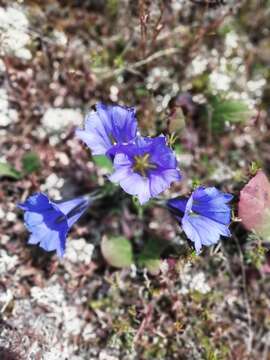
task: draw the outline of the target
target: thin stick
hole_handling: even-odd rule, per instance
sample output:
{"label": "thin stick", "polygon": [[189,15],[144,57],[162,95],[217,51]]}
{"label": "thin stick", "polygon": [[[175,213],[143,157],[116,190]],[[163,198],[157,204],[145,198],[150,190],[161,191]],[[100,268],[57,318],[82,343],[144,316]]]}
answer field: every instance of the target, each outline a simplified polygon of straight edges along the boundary
{"label": "thin stick", "polygon": [[247,287],[247,282],[244,264],[244,259],[242,251],[238,240],[236,236],[233,235],[233,238],[236,244],[239,254],[241,262],[240,261],[241,266],[242,278],[244,294],[244,300],[246,305],[246,309],[248,320],[248,329],[249,335],[247,347],[248,352],[250,355],[252,348],[252,344],[254,336],[252,329],[252,322],[251,309],[248,296]]}
{"label": "thin stick", "polygon": [[151,320],[153,311],[153,306],[151,303],[147,305],[146,314],[136,334],[134,338],[134,343],[138,342],[138,341],[140,338],[145,329],[149,324]]}
{"label": "thin stick", "polygon": [[109,78],[120,75],[122,72],[126,71],[133,72],[137,69],[160,58],[169,56],[177,53],[182,49],[173,47],[169,48],[158,51],[155,53],[146,58],[134,63],[130,65],[124,66],[120,68],[110,71],[108,71],[104,73],[104,69],[95,70],[94,72],[97,74],[104,74],[99,77],[100,80],[110,79]]}

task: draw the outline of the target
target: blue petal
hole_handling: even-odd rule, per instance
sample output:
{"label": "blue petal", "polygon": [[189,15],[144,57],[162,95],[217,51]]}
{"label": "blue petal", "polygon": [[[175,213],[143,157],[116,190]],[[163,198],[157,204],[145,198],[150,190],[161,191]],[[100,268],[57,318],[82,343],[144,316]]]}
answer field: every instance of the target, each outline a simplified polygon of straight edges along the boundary
{"label": "blue petal", "polygon": [[105,117],[106,122],[102,119],[98,113],[91,112],[86,116],[85,125],[85,130],[76,129],[76,134],[92,151],[93,155],[98,155],[105,154],[108,149],[112,146],[112,139],[109,137],[112,132],[112,127],[109,120]]}
{"label": "blue petal", "polygon": [[62,231],[51,231],[44,235],[40,242],[40,247],[47,251],[52,251],[56,250],[58,256],[62,257],[64,254],[65,249],[67,232],[66,233],[64,228],[63,227]]}
{"label": "blue petal", "polygon": [[172,150],[167,146],[166,142],[166,138],[163,136],[159,136],[157,137],[152,139],[151,158],[152,161],[160,168],[168,169],[173,168],[175,169],[177,167],[177,163],[176,158]]}
{"label": "blue petal", "polygon": [[153,197],[159,194],[168,188],[169,188],[172,182],[179,181],[181,178],[179,171],[175,169],[169,169],[155,173],[151,173],[150,178],[150,186],[151,194]]}
{"label": "blue petal", "polygon": [[[188,199],[184,198],[176,198],[174,199],[170,199],[167,203],[168,207],[177,212],[180,211],[182,213],[186,212],[185,211]],[[184,214],[180,214],[180,216],[182,215]]]}
{"label": "blue petal", "polygon": [[[163,136],[152,138],[138,136],[133,143],[120,146],[114,154],[114,163],[115,172],[110,176],[110,180],[114,182],[119,182],[121,186],[127,193],[138,196],[141,203],[146,202],[149,198],[157,195],[169,187],[172,182],[180,180],[181,176],[179,171],[176,167],[176,160],[170,148],[166,144],[165,137]],[[133,169],[134,161],[135,156],[140,156],[145,154],[149,154],[150,163],[156,167],[150,170],[146,170],[146,176],[141,176],[141,174],[135,173]]]}
{"label": "blue petal", "polygon": [[202,187],[197,187],[199,188],[196,188],[193,194],[193,196],[194,200],[202,202],[207,202],[212,200],[216,200],[220,202],[221,203],[227,203],[232,200],[233,196],[231,194],[225,193],[224,193],[220,191],[214,187],[210,187],[206,188]]}
{"label": "blue petal", "polygon": [[[97,112],[96,113],[98,116],[100,120],[100,122],[99,122],[102,126],[102,127],[106,132],[107,134],[112,132],[113,128],[112,124],[112,120],[111,115],[109,109],[107,105],[99,102],[99,103],[96,104],[96,108]],[[87,128],[88,131],[92,129],[88,128]]]}
{"label": "blue petal", "polygon": [[60,231],[58,230],[48,230],[41,234],[34,234],[33,233],[28,242],[33,244],[39,242],[39,246],[45,250],[48,251],[52,251],[56,250],[58,256],[62,257],[64,254],[66,243],[67,229],[63,224],[62,227]]}
{"label": "blue petal", "polygon": [[230,223],[231,217],[231,211],[229,207],[223,208],[225,207],[216,208],[218,207],[211,207],[211,204],[209,204],[209,207],[198,205],[193,205],[192,208],[194,212],[202,215],[222,224],[227,225]]}
{"label": "blue petal", "polygon": [[39,243],[40,241],[40,240],[35,234],[31,234],[28,240],[28,244],[35,245]]}
{"label": "blue petal", "polygon": [[131,173],[126,177],[120,181],[120,185],[123,189],[125,191],[129,194],[138,196],[139,202],[142,204],[146,203],[151,197],[150,188],[150,183],[148,178],[146,177],[140,176],[139,174],[135,173]]}
{"label": "blue petal", "polygon": [[23,203],[18,204],[17,206],[23,210],[28,210],[43,211],[51,208],[50,202],[46,194],[40,192],[35,194],[34,194],[31,196]]}
{"label": "blue petal", "polygon": [[68,230],[68,225],[64,222],[60,223],[57,228],[53,229],[49,227],[44,222],[29,229],[32,233],[28,241],[29,244],[39,244],[40,247],[47,251],[52,251],[56,250],[58,256],[63,256],[65,248],[66,238]]}
{"label": "blue petal", "polygon": [[90,198],[87,196],[83,196],[71,200],[59,203],[54,203],[54,204],[62,213],[66,215],[66,220],[69,228],[78,220],[87,209],[89,207],[90,203]]}
{"label": "blue petal", "polygon": [[29,240],[29,244],[39,244],[44,250],[49,251],[56,250],[59,256],[63,256],[65,248],[66,238],[69,229],[79,218],[91,203],[89,197],[81,197],[71,200],[59,203],[51,202],[45,194],[39,193],[30,197],[23,203],[18,206],[24,210],[25,210],[24,218],[26,227],[31,233]]}
{"label": "blue petal", "polygon": [[118,183],[130,175],[132,171],[131,168],[132,168],[132,164],[128,156],[124,154],[117,154],[114,159],[114,166],[115,170],[113,174],[109,177],[110,181],[115,182],[113,183]]}
{"label": "blue petal", "polygon": [[217,188],[211,187],[213,188],[198,188],[194,191],[193,195],[193,199],[192,210],[197,213],[207,217],[218,222],[222,224],[230,224],[231,212],[230,207],[226,204],[232,199],[232,195],[223,193],[216,189]]}
{"label": "blue petal", "polygon": [[87,115],[85,122],[85,130],[77,129],[76,134],[92,151],[94,155],[106,154],[115,144],[127,143],[135,138],[137,130],[137,123],[135,115],[135,110],[132,108],[125,108],[118,105],[106,105],[99,102],[96,106],[97,111]]}
{"label": "blue petal", "polygon": [[114,159],[115,172],[108,178],[113,182],[119,182],[121,187],[129,194],[138,196],[140,203],[142,204],[149,200],[151,196],[150,189],[150,183],[148,177],[143,177],[136,173],[132,169],[132,163],[129,157],[125,154],[117,154]]}
{"label": "blue petal", "polygon": [[230,236],[230,232],[227,226],[226,226],[201,215],[193,214],[190,215],[186,214],[182,220],[182,226],[184,231],[189,239],[195,243],[195,248],[197,253],[199,253],[202,245],[209,246],[216,244],[219,240],[221,235],[226,236]]}
{"label": "blue petal", "polygon": [[[28,228],[32,228],[41,224],[44,222],[44,217],[42,213],[33,212],[31,211],[26,211],[24,215],[24,219],[26,224]],[[46,212],[50,211],[49,212],[53,210],[51,208]]]}
{"label": "blue petal", "polygon": [[106,156],[108,156],[113,162],[115,154],[125,154],[131,156],[132,156],[133,151],[130,151],[131,149],[134,145],[133,143],[128,143],[130,144],[119,144],[113,145],[108,151],[107,149]]}
{"label": "blue petal", "polygon": [[197,230],[192,224],[189,220],[189,218],[188,216],[184,216],[182,220],[182,226],[183,230],[189,239],[190,240],[193,242],[194,242],[195,249],[197,254],[199,254],[202,246],[202,244],[199,232]]}
{"label": "blue petal", "polygon": [[80,207],[84,205],[88,205],[90,201],[90,198],[87,196],[81,196],[67,201],[59,202],[53,202],[54,206],[58,209],[64,214],[67,215],[74,209]]}
{"label": "blue petal", "polygon": [[115,139],[120,143],[125,143],[135,138],[137,130],[137,123],[135,115],[135,111],[134,108],[126,108],[119,106],[111,106],[110,111],[112,119],[112,134]]}
{"label": "blue petal", "polygon": [[97,135],[95,131],[89,132],[85,131],[85,130],[78,129],[75,131],[75,135],[87,145],[91,150],[93,155],[101,155],[105,154],[108,149],[112,146],[111,143],[108,143],[108,139],[104,138],[98,134]]}

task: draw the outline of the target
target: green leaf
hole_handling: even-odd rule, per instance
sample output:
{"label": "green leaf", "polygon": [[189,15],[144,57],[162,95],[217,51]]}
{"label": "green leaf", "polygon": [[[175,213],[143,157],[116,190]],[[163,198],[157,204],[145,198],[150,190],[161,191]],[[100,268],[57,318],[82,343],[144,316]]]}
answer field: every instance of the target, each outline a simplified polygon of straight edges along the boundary
{"label": "green leaf", "polygon": [[149,272],[153,275],[157,275],[159,273],[160,269],[161,261],[160,256],[162,252],[165,248],[166,247],[166,243],[153,239],[149,239],[146,243],[142,251],[138,257],[138,265],[142,267],[146,267]]}
{"label": "green leaf", "polygon": [[96,155],[92,157],[96,165],[101,168],[105,169],[109,171],[112,171],[113,168],[112,163],[108,158],[107,156],[103,155]]}
{"label": "green leaf", "polygon": [[149,91],[145,86],[141,85],[140,85],[136,87],[135,88],[135,93],[136,97],[140,97],[140,98],[149,96]]}
{"label": "green leaf", "polygon": [[211,119],[212,129],[217,132],[223,131],[226,122],[235,123],[239,123],[244,122],[249,119],[252,113],[248,106],[245,102],[238,100],[223,100],[217,96],[211,98],[210,103],[212,113]]}
{"label": "green leaf", "polygon": [[0,178],[3,177],[7,177],[18,180],[21,179],[21,173],[19,172],[10,165],[11,164],[1,162],[0,165]]}
{"label": "green leaf", "polygon": [[106,260],[110,265],[118,268],[129,267],[133,262],[133,253],[131,244],[129,240],[124,237],[120,236],[108,238],[104,235],[101,242],[101,250],[103,255]]}
{"label": "green leaf", "polygon": [[28,174],[39,171],[41,167],[41,164],[40,159],[37,153],[33,152],[29,152],[25,154],[22,159],[22,163],[23,169],[26,174]]}
{"label": "green leaf", "polygon": [[115,17],[117,15],[119,4],[119,0],[107,0],[106,7],[106,9],[111,17]]}

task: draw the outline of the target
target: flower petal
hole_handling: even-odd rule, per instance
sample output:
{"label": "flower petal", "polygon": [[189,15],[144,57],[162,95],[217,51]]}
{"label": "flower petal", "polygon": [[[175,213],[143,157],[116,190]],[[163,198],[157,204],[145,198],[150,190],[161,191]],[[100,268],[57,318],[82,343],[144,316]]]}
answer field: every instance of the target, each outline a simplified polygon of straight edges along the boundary
{"label": "flower petal", "polygon": [[[135,110],[132,108],[125,108],[118,105],[106,105],[99,102],[96,106],[96,112],[91,112],[86,116],[85,125],[85,130],[77,129],[76,134],[92,151],[94,155],[106,154],[114,145],[126,143],[134,139],[137,131],[137,123],[135,115]],[[109,152],[107,155],[111,155]]]}
{"label": "flower petal", "polygon": [[134,108],[126,108],[119,106],[112,106],[110,110],[112,118],[112,128],[113,128],[112,132],[115,139],[120,143],[125,143],[130,141],[135,138],[137,130],[137,123],[135,115],[135,111]]}
{"label": "flower petal", "polygon": [[66,229],[61,229],[63,230],[62,232],[56,231],[54,230],[46,233],[40,241],[40,247],[47,251],[52,251],[56,250],[57,251],[57,255],[61,257],[64,255],[66,241],[66,237],[67,233],[64,230]]}
{"label": "flower petal", "polygon": [[226,194],[221,192],[217,189],[213,187],[211,188],[205,188],[199,187],[194,191],[193,196],[193,201],[192,210],[197,213],[205,216],[222,224],[230,224],[231,212],[230,208],[227,204],[232,198],[232,194]]}
{"label": "flower petal", "polygon": [[159,168],[168,169],[175,169],[177,165],[177,163],[175,155],[171,149],[167,146],[166,142],[166,138],[162,135],[155,138],[153,138],[153,141],[151,145],[152,149],[151,154],[151,159],[154,163],[158,165]]}
{"label": "flower petal", "polygon": [[118,153],[114,158],[114,162],[113,163],[115,170],[115,172],[111,175],[109,177],[110,181],[117,183],[119,182],[130,175],[132,163],[127,155],[122,153]]}
{"label": "flower petal", "polygon": [[182,218],[182,227],[188,238],[194,243],[197,254],[200,252],[202,245],[209,246],[218,242],[221,236],[231,236],[228,226],[230,222],[231,214],[230,208],[227,204],[233,197],[229,194],[224,193],[213,187],[207,188],[201,187],[197,187],[188,199],[173,199],[168,201],[168,206],[173,212],[177,218],[179,220],[184,210],[184,215]]}
{"label": "flower petal", "polygon": [[169,188],[172,182],[180,180],[181,178],[179,171],[176,169],[169,169],[163,171],[159,173],[151,173],[150,178],[150,186],[151,194],[153,197],[159,194],[168,188]]}
{"label": "flower petal", "polygon": [[186,214],[182,220],[182,226],[184,231],[189,239],[195,243],[196,247],[196,252],[200,251],[201,245],[210,246],[217,243],[219,240],[221,235],[226,236],[230,236],[230,232],[228,228],[224,225],[203,216],[195,214],[188,215]]}
{"label": "flower petal", "polygon": [[23,203],[17,204],[17,206],[23,210],[30,210],[43,211],[51,208],[50,202],[46,194],[39,192],[40,193],[36,193],[31,196]]}
{"label": "flower petal", "polygon": [[88,132],[84,130],[78,129],[75,131],[75,135],[87,145],[91,150],[93,155],[100,155],[105,154],[107,150],[111,148],[112,145],[108,143],[107,139],[102,136],[94,134],[96,133],[94,132]]}
{"label": "flower petal", "polygon": [[[111,175],[110,180],[114,182],[119,182],[122,187],[127,193],[138,196],[141,203],[146,202],[149,198],[157,195],[169,187],[172,182],[180,180],[181,176],[179,171],[176,167],[176,160],[174,155],[170,148],[166,145],[166,141],[164,136],[153,138],[138,136],[133,143],[119,146],[113,155],[115,155],[114,162],[115,172]],[[143,168],[135,172],[134,167],[137,161],[142,161]],[[163,158],[163,162],[160,166],[160,158]]]}
{"label": "flower petal", "polygon": [[66,215],[66,220],[69,227],[70,227],[79,219],[89,206],[91,202],[91,199],[87,196],[83,196],[71,200],[59,203],[54,203],[54,206],[58,209],[65,215]]}
{"label": "flower petal", "polygon": [[129,175],[120,181],[120,184],[123,189],[123,190],[132,195],[134,195],[138,196],[139,201],[142,205],[143,204],[149,200],[151,196],[149,179],[147,177],[143,177],[136,173],[130,173]]}
{"label": "flower petal", "polygon": [[186,207],[188,199],[184,198],[176,198],[174,199],[170,199],[167,203],[168,207],[172,210],[177,211],[175,212],[179,211],[183,213],[185,212]]}
{"label": "flower petal", "polygon": [[29,244],[39,244],[40,247],[47,251],[52,251],[56,249],[58,256],[63,256],[65,248],[66,238],[69,229],[79,218],[89,205],[90,201],[88,197],[81,197],[61,203],[57,203],[50,201],[46,195],[41,193],[38,193],[28,198],[24,203],[18,206],[24,210],[25,210],[24,218],[26,227],[32,233],[28,241]]}

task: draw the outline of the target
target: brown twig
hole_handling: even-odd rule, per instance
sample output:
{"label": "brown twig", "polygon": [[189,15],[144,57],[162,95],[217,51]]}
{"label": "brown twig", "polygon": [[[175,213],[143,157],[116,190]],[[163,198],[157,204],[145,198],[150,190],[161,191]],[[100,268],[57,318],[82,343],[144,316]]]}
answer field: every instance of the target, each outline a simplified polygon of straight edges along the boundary
{"label": "brown twig", "polygon": [[246,310],[248,323],[248,339],[247,348],[248,354],[250,354],[252,350],[252,346],[254,335],[252,329],[252,319],[251,310],[247,289],[247,282],[245,269],[243,252],[242,251],[237,237],[233,235],[233,238],[237,247],[239,253],[241,268],[242,278],[244,297],[244,301],[246,306]]}
{"label": "brown twig", "polygon": [[[134,72],[139,68],[160,58],[165,57],[181,52],[181,48],[172,47],[170,48],[160,50],[149,56],[132,64],[128,65],[128,64],[124,66],[117,69],[105,71],[107,70],[105,68],[92,70],[95,74],[100,75],[98,80],[102,81],[119,75],[125,71]],[[195,54],[198,49],[201,42],[207,33],[211,32],[215,29],[221,25],[224,20],[232,11],[228,11],[221,17],[199,31],[199,34],[192,41],[193,44],[187,44],[187,48],[191,46],[191,49],[188,56],[189,57],[189,61],[193,58]]]}
{"label": "brown twig", "polygon": [[164,27],[164,24],[162,24],[162,21],[165,8],[163,2],[160,7],[160,14],[158,18],[154,27],[151,43],[151,47],[154,47],[157,38],[161,31]]}
{"label": "brown twig", "polygon": [[160,50],[146,58],[132,64],[124,66],[120,68],[105,72],[104,73],[104,69],[100,69],[96,70],[96,74],[104,74],[100,76],[100,80],[104,80],[119,75],[125,71],[133,72],[137,69],[160,58],[169,56],[177,53],[181,50],[179,48],[171,47],[173,48],[169,48],[161,50]]}
{"label": "brown twig", "polygon": [[196,53],[202,41],[207,34],[212,32],[219,28],[220,25],[224,22],[225,18],[229,15],[231,15],[231,9],[228,10],[228,11],[223,14],[223,15],[212,22],[207,26],[205,27],[201,27],[196,37],[192,41],[194,42],[193,43],[190,50],[191,57],[194,54],[192,53]]}
{"label": "brown twig", "polygon": [[149,303],[147,306],[146,310],[146,314],[136,334],[134,338],[134,343],[137,343],[140,338],[142,334],[146,328],[150,323],[152,317],[153,311],[153,307],[152,303]]}
{"label": "brown twig", "polygon": [[149,14],[146,13],[145,6],[145,1],[143,0],[139,0],[139,17],[140,21],[141,37],[141,43],[142,55],[144,58],[146,51],[147,33],[147,23],[149,18]]}

